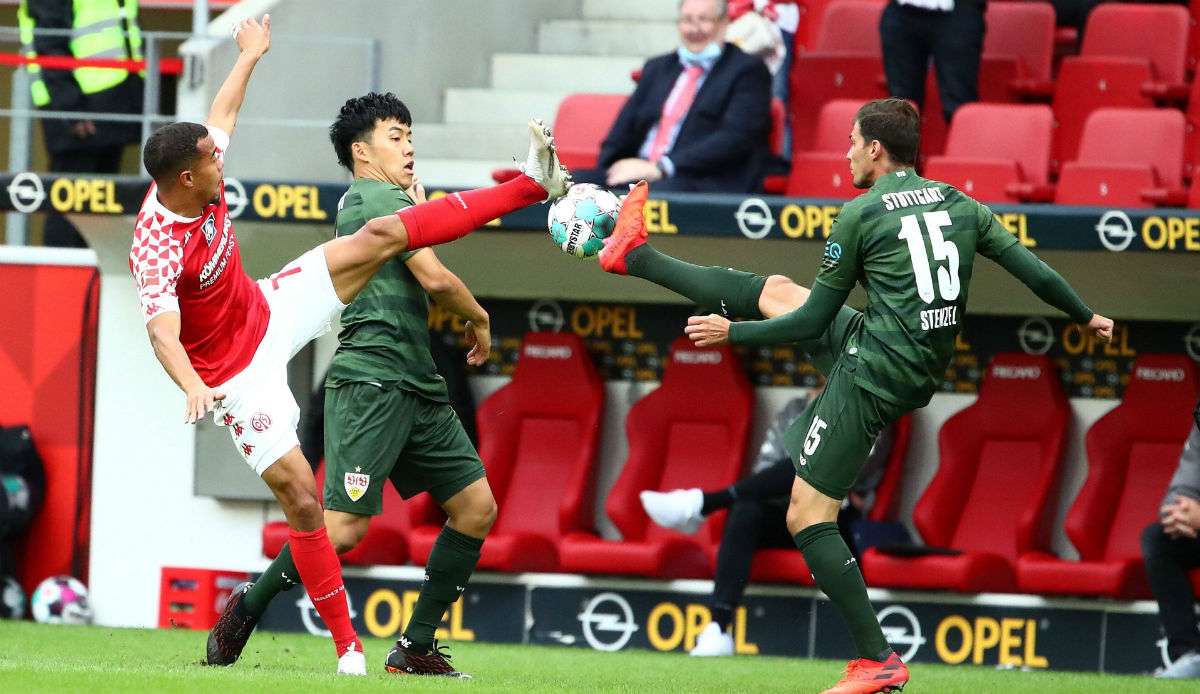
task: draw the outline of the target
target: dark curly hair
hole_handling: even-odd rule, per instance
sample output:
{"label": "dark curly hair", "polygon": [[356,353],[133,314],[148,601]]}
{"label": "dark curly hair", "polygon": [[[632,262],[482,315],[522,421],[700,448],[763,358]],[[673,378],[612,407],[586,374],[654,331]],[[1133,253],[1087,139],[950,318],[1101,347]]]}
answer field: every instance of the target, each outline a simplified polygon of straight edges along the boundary
{"label": "dark curly hair", "polygon": [[143,162],[148,173],[161,187],[180,172],[190,167],[192,163],[199,155],[198,142],[208,136],[208,130],[204,125],[190,122],[176,122],[165,126],[155,131],[148,139],[143,148]]}
{"label": "dark curly hair", "polygon": [[353,156],[351,150],[352,143],[359,141],[368,142],[372,132],[379,121],[396,120],[404,125],[411,126],[412,120],[411,113],[405,104],[392,93],[381,94],[372,92],[360,97],[351,98],[345,102],[329,129],[329,135],[337,156],[339,164],[353,173]]}

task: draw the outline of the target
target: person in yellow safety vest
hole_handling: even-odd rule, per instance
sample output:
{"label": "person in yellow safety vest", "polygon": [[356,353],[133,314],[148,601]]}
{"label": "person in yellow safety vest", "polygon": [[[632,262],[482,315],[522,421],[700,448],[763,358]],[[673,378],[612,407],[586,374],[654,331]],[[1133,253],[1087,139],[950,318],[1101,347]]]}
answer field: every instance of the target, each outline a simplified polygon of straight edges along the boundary
{"label": "person in yellow safety vest", "polygon": [[[28,56],[67,56],[80,58],[141,59],[141,40],[138,24],[138,0],[21,0],[18,9],[18,20],[23,53]],[[140,73],[117,68],[81,67],[70,70],[44,69],[37,65],[28,65],[33,103],[37,108],[48,110],[137,114],[143,110],[143,79]],[[89,119],[71,120],[44,118],[41,123],[51,171],[81,173],[118,173],[125,145],[140,142],[141,126],[136,122],[122,123]],[[77,230],[63,216],[52,215],[46,220],[45,245],[87,247]],[[40,29],[69,30],[69,35],[48,35],[36,32]]]}

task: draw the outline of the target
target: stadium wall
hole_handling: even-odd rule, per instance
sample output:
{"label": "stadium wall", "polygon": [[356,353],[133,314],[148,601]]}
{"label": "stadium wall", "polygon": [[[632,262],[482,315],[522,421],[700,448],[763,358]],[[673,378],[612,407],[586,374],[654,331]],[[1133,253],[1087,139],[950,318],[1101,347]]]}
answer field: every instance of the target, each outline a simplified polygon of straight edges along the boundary
{"label": "stadium wall", "polygon": [[[327,147],[295,147],[298,136],[309,142],[327,143],[326,125],[346,99],[374,88],[401,93],[417,122],[441,122],[445,88],[483,86],[488,82],[491,54],[498,52],[529,52],[535,48],[538,21],[579,16],[581,0],[523,0],[519,2],[486,2],[467,0],[257,0],[239,3],[209,24],[210,35],[226,38],[240,19],[270,11],[273,32],[281,38],[272,45],[270,57],[255,70],[254,85],[242,110],[237,146],[229,152],[228,164],[245,177],[277,177],[283,172],[315,180],[342,180],[346,177]],[[180,50],[188,66],[188,76],[179,83],[178,112],[181,119],[202,120],[220,84],[236,57],[237,47],[230,42],[203,39],[187,41]],[[368,82],[368,66],[376,57],[363,42],[349,43],[344,39],[378,39],[378,85]],[[251,122],[255,118],[282,118],[294,121],[277,126]]]}

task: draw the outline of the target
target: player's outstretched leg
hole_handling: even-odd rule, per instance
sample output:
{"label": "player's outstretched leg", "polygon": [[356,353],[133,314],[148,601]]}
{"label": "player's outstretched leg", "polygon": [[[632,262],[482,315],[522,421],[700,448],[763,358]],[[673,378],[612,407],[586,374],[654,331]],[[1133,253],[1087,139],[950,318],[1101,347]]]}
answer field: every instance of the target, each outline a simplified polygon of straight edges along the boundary
{"label": "player's outstretched leg", "polygon": [[408,235],[407,250],[413,250],[454,240],[484,226],[491,220],[530,205],[559,198],[566,193],[571,184],[570,172],[559,162],[551,131],[539,119],[529,121],[530,144],[526,160],[520,167],[524,174],[497,186],[455,193],[432,201],[408,207],[397,213],[404,224]]}
{"label": "player's outstretched leg", "polygon": [[[629,193],[622,204],[614,230],[605,241],[605,247],[599,254],[600,266],[607,272],[640,277],[684,296],[703,308],[730,317],[762,319],[768,278],[728,268],[699,266],[684,262],[656,250],[649,243],[642,213],[648,194],[648,185],[642,180]],[[807,295],[806,289],[803,294],[794,299],[797,308]],[[772,287],[787,278],[772,276]]]}

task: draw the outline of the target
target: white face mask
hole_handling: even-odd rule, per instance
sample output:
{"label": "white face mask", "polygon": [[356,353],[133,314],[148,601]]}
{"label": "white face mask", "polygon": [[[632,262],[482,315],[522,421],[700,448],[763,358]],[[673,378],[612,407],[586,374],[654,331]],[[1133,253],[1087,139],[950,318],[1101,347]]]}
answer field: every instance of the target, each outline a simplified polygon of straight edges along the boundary
{"label": "white face mask", "polygon": [[715,42],[709,42],[700,52],[694,52],[684,46],[678,48],[677,53],[681,62],[688,64],[693,64],[713,61],[720,57],[722,50],[721,46]]}

